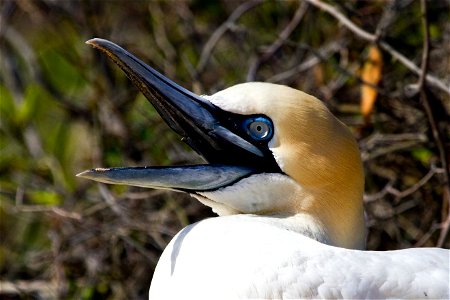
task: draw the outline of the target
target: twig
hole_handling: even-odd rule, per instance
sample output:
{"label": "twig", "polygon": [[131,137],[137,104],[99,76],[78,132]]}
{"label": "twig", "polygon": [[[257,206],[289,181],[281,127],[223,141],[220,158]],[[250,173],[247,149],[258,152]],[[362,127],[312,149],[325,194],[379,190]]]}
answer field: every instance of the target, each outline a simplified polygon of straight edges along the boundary
{"label": "twig", "polygon": [[315,65],[327,59],[336,52],[340,50],[342,46],[342,43],[333,42],[327,45],[326,45],[317,51],[308,47],[311,51],[313,56],[312,56],[307,59],[302,63],[292,68],[281,73],[276,74],[264,81],[275,83],[284,81],[297,74],[305,71],[311,68]]}
{"label": "twig", "polygon": [[305,14],[307,10],[308,6],[305,2],[301,2],[293,17],[288,24],[282,31],[279,35],[278,39],[275,40],[260,57],[259,57],[250,65],[249,70],[247,74],[247,81],[254,81],[255,79],[256,73],[260,65],[265,62],[276,53],[285,42],[299,24]]}
{"label": "twig", "polygon": [[400,191],[391,186],[386,186],[386,191],[390,194],[391,194],[400,199],[408,196],[412,194],[418,190],[424,185],[437,173],[438,173],[435,168],[432,168],[428,173],[412,186],[406,189],[407,190]]}
{"label": "twig", "polygon": [[400,191],[393,187],[393,181],[391,181],[385,185],[385,187],[380,191],[376,193],[368,195],[364,195],[364,202],[369,203],[378,200],[382,198],[386,195],[389,194],[393,195],[399,199],[404,198],[412,194],[418,190],[423,186],[436,174],[441,174],[445,171],[441,168],[437,168],[433,166],[428,173],[412,186],[402,191]]}
{"label": "twig", "polygon": [[388,194],[388,187],[390,187],[393,185],[393,181],[390,181],[381,191],[371,194],[364,194],[363,199],[364,203],[368,203],[376,201],[383,198],[384,197]]}
{"label": "twig", "polygon": [[215,30],[205,45],[201,53],[200,59],[198,63],[196,69],[198,75],[204,70],[213,50],[218,42],[227,31],[233,27],[235,22],[246,12],[256,6],[265,2],[261,0],[253,0],[244,3],[237,7],[225,22]]}
{"label": "twig", "polygon": [[8,281],[0,281],[0,295],[6,298],[2,299],[23,299],[24,294],[32,295],[34,296],[29,298],[57,299],[58,292],[57,294],[58,287],[56,283],[51,281],[39,280],[26,280]]}
{"label": "twig", "polygon": [[386,32],[388,27],[395,21],[398,11],[413,2],[413,0],[392,0],[387,2],[380,20],[378,24],[376,29],[375,34],[377,40],[381,40],[384,36]]}
{"label": "twig", "polygon": [[360,141],[361,146],[367,149],[371,149],[379,145],[390,143],[407,142],[405,141],[411,142],[413,141],[417,143],[422,143],[427,141],[427,136],[422,133],[411,133],[389,134],[383,134],[376,132]]}
{"label": "twig", "polygon": [[100,193],[102,197],[114,213],[119,216],[125,220],[128,220],[128,216],[125,212],[116,201],[114,197],[109,191],[104,184],[99,183],[97,185],[99,189]]}
{"label": "twig", "polygon": [[73,219],[79,221],[83,218],[82,217],[79,213],[73,212],[69,212],[59,207],[54,206],[34,205],[16,205],[18,206],[13,206],[14,211],[27,212],[32,212],[30,213],[39,212],[52,213],[62,217],[67,218]]}
{"label": "twig", "polygon": [[368,161],[380,156],[403,149],[418,145],[427,141],[427,136],[422,133],[413,133],[391,134],[380,134],[379,132],[375,132],[375,133],[364,139],[360,141],[361,155],[363,161]]}
{"label": "twig", "polygon": [[319,0],[306,0],[306,1],[322,10],[327,12],[334,17],[339,21],[346,27],[357,35],[364,39],[374,43],[376,42],[376,36],[367,32],[356,25],[334,7]]}
{"label": "twig", "polygon": [[362,152],[361,157],[364,162],[367,161],[372,160],[378,157],[383,156],[389,153],[396,152],[400,150],[407,149],[417,145],[420,142],[412,140],[410,141],[405,140],[407,141],[400,142],[384,147],[375,150],[371,152],[365,151]]}
{"label": "twig", "polygon": [[[387,43],[383,41],[377,41],[377,36],[366,31],[362,29],[356,25],[349,19],[345,16],[337,9],[333,6],[323,2],[319,0],[304,0],[335,17],[340,22],[351,31],[361,38],[370,42],[378,44],[380,48],[389,53],[389,54],[400,62],[407,68],[416,75],[420,75],[421,69],[410,60]],[[429,74],[427,74],[425,78],[428,83],[432,86],[437,88],[446,93],[450,95],[450,84],[447,84],[438,78]]]}

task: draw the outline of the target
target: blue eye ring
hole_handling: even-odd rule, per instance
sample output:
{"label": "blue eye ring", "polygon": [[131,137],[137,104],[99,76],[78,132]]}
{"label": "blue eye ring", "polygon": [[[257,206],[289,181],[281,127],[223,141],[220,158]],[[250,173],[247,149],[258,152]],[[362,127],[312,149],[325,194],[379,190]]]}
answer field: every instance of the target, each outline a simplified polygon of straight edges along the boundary
{"label": "blue eye ring", "polygon": [[252,117],[245,120],[243,124],[244,129],[249,136],[253,139],[259,141],[266,141],[272,138],[273,134],[273,125],[271,121],[267,118],[263,117]]}

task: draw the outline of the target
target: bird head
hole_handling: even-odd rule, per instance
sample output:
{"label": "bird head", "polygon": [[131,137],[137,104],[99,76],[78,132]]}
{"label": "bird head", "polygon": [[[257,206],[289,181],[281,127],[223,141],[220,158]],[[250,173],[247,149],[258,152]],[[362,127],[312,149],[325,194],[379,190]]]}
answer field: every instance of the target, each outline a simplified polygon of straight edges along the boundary
{"label": "bird head", "polygon": [[176,190],[189,193],[220,215],[241,214],[252,214],[283,218],[299,216],[312,220],[311,226],[317,226],[325,233],[330,244],[351,248],[360,248],[364,243],[364,227],[362,201],[364,178],[358,146],[349,129],[333,115],[320,100],[301,91],[281,85],[257,82],[238,84],[209,96],[198,96],[180,86],[156,71],[122,48],[111,42],[94,38],[87,43],[107,54],[126,74],[143,93],[170,127],[183,137],[184,141],[206,160],[209,164],[168,167],[136,167],[91,169],[77,175],[82,177],[107,183]]}

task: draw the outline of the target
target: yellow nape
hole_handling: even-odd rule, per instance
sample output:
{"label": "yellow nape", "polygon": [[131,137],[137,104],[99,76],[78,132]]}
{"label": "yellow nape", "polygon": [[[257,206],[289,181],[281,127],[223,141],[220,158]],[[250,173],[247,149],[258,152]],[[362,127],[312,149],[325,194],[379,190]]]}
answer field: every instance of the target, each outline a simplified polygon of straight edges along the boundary
{"label": "yellow nape", "polygon": [[283,191],[291,201],[282,201],[283,205],[275,205],[279,199],[273,199],[273,210],[264,211],[265,214],[273,214],[285,216],[307,216],[316,220],[314,226],[320,226],[332,245],[349,248],[363,248],[365,241],[365,231],[363,207],[364,174],[358,146],[349,129],[333,115],[321,101],[314,97],[298,90],[284,86],[266,83],[253,82],[236,85],[206,98],[223,110],[245,115],[256,114],[263,114],[271,118],[274,125],[274,138],[269,142],[269,147],[283,172],[295,181],[298,186],[288,191]]}

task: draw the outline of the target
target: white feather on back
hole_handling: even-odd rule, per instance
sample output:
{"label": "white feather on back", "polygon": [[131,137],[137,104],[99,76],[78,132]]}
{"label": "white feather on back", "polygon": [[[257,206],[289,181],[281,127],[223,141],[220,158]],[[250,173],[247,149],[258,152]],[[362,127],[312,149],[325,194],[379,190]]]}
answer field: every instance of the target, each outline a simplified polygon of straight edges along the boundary
{"label": "white feather on back", "polygon": [[245,299],[250,298],[273,299],[325,298],[342,299],[361,299],[412,298],[449,299],[449,251],[442,249],[422,248],[381,252],[352,250],[329,246],[277,225],[278,220],[268,217],[245,215],[232,216],[208,219],[186,227],[173,239],[164,252],[157,267],[150,291],[150,299]]}

